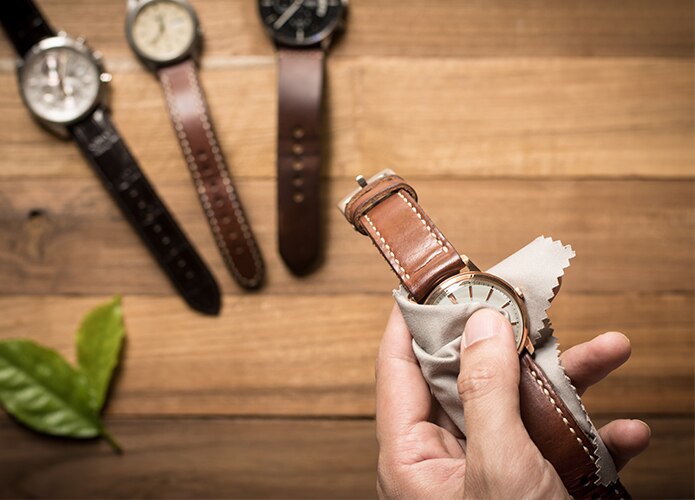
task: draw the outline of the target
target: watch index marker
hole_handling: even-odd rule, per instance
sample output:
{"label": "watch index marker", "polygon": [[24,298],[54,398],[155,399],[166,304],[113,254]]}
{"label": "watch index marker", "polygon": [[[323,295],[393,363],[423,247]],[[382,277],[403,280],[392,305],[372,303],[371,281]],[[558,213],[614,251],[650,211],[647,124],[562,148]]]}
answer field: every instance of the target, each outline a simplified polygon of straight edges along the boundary
{"label": "watch index marker", "polygon": [[503,309],[507,307],[511,304],[511,300],[510,300],[505,303],[505,304],[501,306],[501,309]]}
{"label": "watch index marker", "polygon": [[494,292],[494,288],[491,287],[486,297],[485,302],[488,302],[491,297],[493,292]]}
{"label": "watch index marker", "polygon": [[468,290],[469,288],[469,296],[472,301],[473,299],[473,289],[472,285],[469,285]]}
{"label": "watch index marker", "polygon": [[453,294],[448,294],[447,296],[452,303],[454,304],[458,304],[458,300],[456,298]]}

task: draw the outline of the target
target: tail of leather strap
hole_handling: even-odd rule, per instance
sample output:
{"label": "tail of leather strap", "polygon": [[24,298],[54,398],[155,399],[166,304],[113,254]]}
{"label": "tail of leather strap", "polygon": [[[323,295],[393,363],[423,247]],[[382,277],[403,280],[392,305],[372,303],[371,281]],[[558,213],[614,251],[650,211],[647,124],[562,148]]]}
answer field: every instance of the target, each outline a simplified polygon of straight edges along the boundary
{"label": "tail of leather strap", "polygon": [[321,237],[320,183],[322,160],[321,130],[324,69],[325,56],[323,49],[292,49],[282,48],[278,51],[279,57],[278,80],[279,87],[277,164],[278,186],[278,229],[279,251],[288,268],[297,275],[305,274],[313,269],[320,257]]}
{"label": "tail of leather strap", "polygon": [[264,275],[264,264],[257,244],[212,125],[205,98],[198,77],[194,61],[189,59],[180,63],[160,69],[158,73],[163,88],[174,127],[203,209],[220,252],[233,278],[243,287],[251,289],[261,286]]}
{"label": "tail of leather strap", "polygon": [[598,484],[598,459],[594,451],[594,445],[579,426],[573,416],[542,371],[536,364],[529,353],[524,353],[520,359],[521,369],[520,388],[520,404],[521,416],[529,435],[543,455],[554,467],[572,497],[576,499],[629,499],[630,495],[618,480],[610,485]]}

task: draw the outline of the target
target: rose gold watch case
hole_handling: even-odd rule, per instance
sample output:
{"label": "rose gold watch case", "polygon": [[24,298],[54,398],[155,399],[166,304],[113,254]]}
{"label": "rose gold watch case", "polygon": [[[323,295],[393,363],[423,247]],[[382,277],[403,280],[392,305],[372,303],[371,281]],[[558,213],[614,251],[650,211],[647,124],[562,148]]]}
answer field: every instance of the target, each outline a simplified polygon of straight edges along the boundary
{"label": "rose gold watch case", "polygon": [[520,354],[524,349],[532,354],[534,349],[529,337],[528,332],[529,327],[528,320],[528,314],[523,297],[518,290],[502,279],[494,275],[480,271],[472,271],[468,269],[464,269],[458,274],[450,277],[441,282],[432,290],[423,303],[425,305],[432,305],[435,299],[447,292],[452,292],[462,286],[467,282],[473,279],[482,279],[493,283],[506,291],[515,302],[521,311],[523,323],[523,330],[522,335],[517,344],[517,349]]}

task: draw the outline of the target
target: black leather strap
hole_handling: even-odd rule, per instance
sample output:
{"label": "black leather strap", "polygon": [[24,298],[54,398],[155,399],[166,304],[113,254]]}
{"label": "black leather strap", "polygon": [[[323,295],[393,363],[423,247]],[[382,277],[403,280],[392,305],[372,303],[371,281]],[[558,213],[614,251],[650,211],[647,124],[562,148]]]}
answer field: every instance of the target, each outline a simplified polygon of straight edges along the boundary
{"label": "black leather strap", "polygon": [[0,22],[19,55],[23,56],[36,44],[43,39],[49,37],[56,36],[56,34],[42,15],[38,8],[32,0],[0,0]]}
{"label": "black leather strap", "polygon": [[105,110],[98,108],[90,117],[70,127],[71,132],[91,165],[103,181],[104,185],[176,288],[192,308],[207,314],[218,314],[220,307],[220,291],[212,275],[175,220],[158,196],[115,129]]}

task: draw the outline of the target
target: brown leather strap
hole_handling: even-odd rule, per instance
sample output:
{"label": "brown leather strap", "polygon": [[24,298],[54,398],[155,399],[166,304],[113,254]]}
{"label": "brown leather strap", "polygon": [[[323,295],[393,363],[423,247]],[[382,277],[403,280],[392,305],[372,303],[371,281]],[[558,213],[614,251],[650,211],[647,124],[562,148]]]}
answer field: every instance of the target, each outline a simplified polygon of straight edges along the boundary
{"label": "brown leather strap", "polygon": [[218,247],[231,274],[241,286],[252,289],[261,285],[264,274],[263,260],[245,214],[214,131],[203,92],[198,77],[194,61],[189,59],[180,63],[159,69],[157,73],[161,81],[172,121],[185,159],[190,171],[204,211]]}
{"label": "brown leather strap", "polygon": [[520,358],[521,371],[520,386],[520,405],[521,417],[530,436],[546,460],[552,464],[573,498],[630,498],[629,494],[619,481],[608,486],[597,485],[598,477],[597,456],[593,453],[594,445],[581,429],[560,396],[556,394],[550,382],[528,352],[524,351]]}
{"label": "brown leather strap", "polygon": [[362,228],[371,239],[409,292],[417,302],[422,302],[433,288],[442,280],[461,271],[466,266],[453,246],[442,234],[417,204],[415,191],[398,176],[388,176],[366,187],[347,204],[345,215],[356,228]]}
{"label": "brown leather strap", "polygon": [[309,272],[315,265],[320,254],[321,240],[320,186],[321,164],[321,131],[324,66],[325,53],[321,48],[305,49],[279,48],[278,53],[279,60],[278,77],[279,88],[277,161],[278,191],[278,236],[280,253],[289,270],[299,275]]}
{"label": "brown leather strap", "polygon": [[[379,178],[358,191],[345,205],[344,214],[356,229],[367,234],[416,301],[421,303],[433,288],[444,279],[459,272],[465,266],[462,259],[418,204],[414,190],[399,176],[391,174]],[[631,498],[619,481],[607,487],[595,485],[598,478],[594,445],[583,432],[562,400],[528,352],[524,351],[520,359],[521,367],[520,398],[521,416],[530,436],[543,455],[555,468],[571,495],[576,498]]]}

